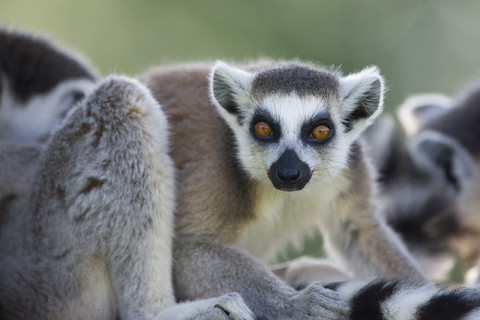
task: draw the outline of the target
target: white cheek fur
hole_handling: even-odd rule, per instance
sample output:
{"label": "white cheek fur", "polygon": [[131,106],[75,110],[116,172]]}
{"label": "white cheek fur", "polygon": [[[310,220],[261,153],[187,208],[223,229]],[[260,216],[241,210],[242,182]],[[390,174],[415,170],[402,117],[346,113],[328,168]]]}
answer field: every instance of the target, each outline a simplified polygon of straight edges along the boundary
{"label": "white cheek fur", "polygon": [[[294,94],[287,95],[272,95],[261,101],[261,107],[267,110],[270,114],[281,127],[281,136],[279,141],[269,144],[259,144],[251,134],[250,123],[254,113],[254,106],[250,113],[246,115],[244,125],[240,127],[236,121],[229,121],[231,126],[235,126],[237,134],[238,153],[242,166],[251,177],[256,180],[269,182],[268,175],[268,170],[272,164],[276,162],[286,149],[290,149],[295,151],[297,155],[313,172],[312,181],[317,180],[324,182],[326,178],[334,178],[346,165],[346,161],[349,145],[342,133],[341,122],[333,120],[340,116],[331,114],[330,110],[322,100],[317,97],[300,97]],[[319,150],[305,143],[301,138],[301,129],[303,124],[320,114],[324,114],[332,119],[338,131],[331,142],[326,145],[324,150]]]}

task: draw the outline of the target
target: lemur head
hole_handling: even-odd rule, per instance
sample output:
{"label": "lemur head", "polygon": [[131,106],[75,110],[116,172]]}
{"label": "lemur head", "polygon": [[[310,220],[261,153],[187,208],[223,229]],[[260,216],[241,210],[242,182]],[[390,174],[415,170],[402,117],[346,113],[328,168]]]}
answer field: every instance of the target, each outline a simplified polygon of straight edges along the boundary
{"label": "lemur head", "polygon": [[212,70],[210,78],[210,91],[212,100],[221,115],[232,130],[236,139],[239,161],[253,179],[272,184],[277,189],[287,191],[301,190],[311,181],[322,183],[336,176],[346,165],[351,144],[381,111],[384,91],[383,80],[376,67],[370,67],[358,73],[343,77],[338,74],[315,66],[295,62],[279,64],[253,71],[249,71],[230,66],[222,62],[217,62]]}

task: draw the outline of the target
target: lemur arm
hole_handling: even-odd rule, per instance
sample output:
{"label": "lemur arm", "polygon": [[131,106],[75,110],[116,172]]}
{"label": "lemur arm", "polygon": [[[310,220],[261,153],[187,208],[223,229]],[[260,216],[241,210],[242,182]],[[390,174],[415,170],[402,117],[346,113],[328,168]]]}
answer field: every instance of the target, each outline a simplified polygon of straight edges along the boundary
{"label": "lemur arm", "polygon": [[379,277],[392,280],[411,280],[419,285],[428,282],[419,267],[407,251],[403,244],[383,220],[374,218],[369,227],[358,227],[351,223],[337,223],[333,221],[323,225],[324,242],[328,253],[335,261],[303,257],[273,267],[272,271],[294,288],[302,288],[312,282],[317,281],[325,284],[346,281],[352,278]]}
{"label": "lemur arm", "polygon": [[319,283],[314,283],[302,291],[296,291],[274,276],[268,268],[251,256],[247,252],[233,246],[209,244],[196,242],[178,238],[174,242],[174,286],[177,299],[209,298],[233,291],[238,292],[244,299],[247,305],[253,312],[257,318],[294,319],[347,319],[347,305],[333,292],[323,288]]}
{"label": "lemur arm", "polygon": [[416,262],[410,254],[401,240],[376,212],[374,206],[368,201],[359,201],[360,195],[356,197],[351,195],[340,199],[341,205],[337,206],[339,210],[323,221],[321,226],[327,252],[342,262],[345,267],[354,277],[379,276],[387,279],[410,280],[419,283],[426,283],[427,279]]}

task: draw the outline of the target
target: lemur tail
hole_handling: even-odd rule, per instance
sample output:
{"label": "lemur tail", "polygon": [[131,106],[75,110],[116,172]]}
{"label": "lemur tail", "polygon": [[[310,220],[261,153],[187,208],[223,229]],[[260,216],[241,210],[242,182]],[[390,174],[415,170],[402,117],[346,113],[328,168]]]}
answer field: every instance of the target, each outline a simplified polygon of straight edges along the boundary
{"label": "lemur tail", "polygon": [[352,281],[334,284],[327,286],[339,293],[342,298],[351,303],[350,320],[471,320],[480,319],[480,288],[464,288],[446,289],[434,284],[430,284],[421,286],[404,283],[381,280],[367,281]]}

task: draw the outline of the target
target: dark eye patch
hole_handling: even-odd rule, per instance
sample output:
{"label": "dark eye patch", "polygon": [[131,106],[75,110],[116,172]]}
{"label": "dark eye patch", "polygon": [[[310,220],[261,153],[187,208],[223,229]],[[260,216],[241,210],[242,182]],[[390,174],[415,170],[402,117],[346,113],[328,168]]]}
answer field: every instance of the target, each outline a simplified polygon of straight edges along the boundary
{"label": "dark eye patch", "polygon": [[[309,144],[313,146],[319,146],[324,145],[330,141],[335,134],[335,127],[332,120],[328,114],[319,114],[313,118],[303,123],[301,130],[301,138],[304,143]],[[330,130],[329,134],[326,138],[319,140],[312,137],[312,132],[316,127],[322,125],[327,126]]]}
{"label": "dark eye patch", "polygon": [[[259,142],[263,143],[278,142],[281,136],[281,131],[280,127],[279,122],[275,120],[269,112],[264,108],[259,108],[255,113],[251,121],[250,126],[250,130],[253,137]],[[257,134],[255,130],[255,125],[259,122],[265,122],[270,126],[272,130],[272,134],[268,136],[261,136]]]}

